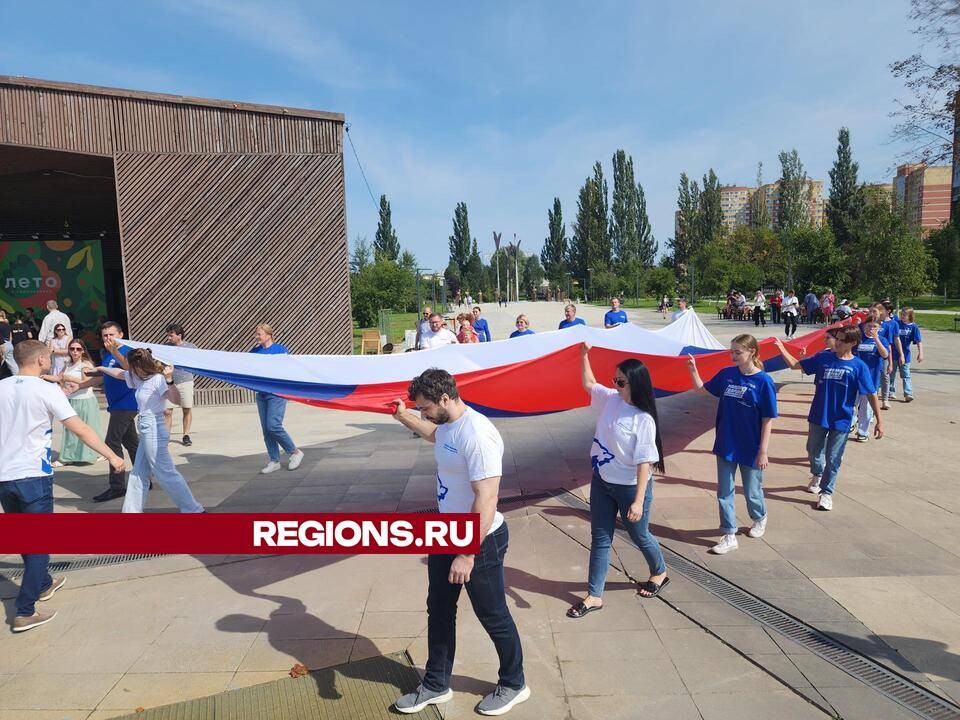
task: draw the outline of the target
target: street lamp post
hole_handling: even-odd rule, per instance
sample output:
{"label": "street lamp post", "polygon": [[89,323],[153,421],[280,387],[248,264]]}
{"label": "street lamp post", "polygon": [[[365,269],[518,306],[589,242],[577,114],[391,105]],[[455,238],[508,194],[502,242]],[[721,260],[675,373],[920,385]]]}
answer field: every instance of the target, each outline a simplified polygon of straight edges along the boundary
{"label": "street lamp post", "polygon": [[499,253],[501,238],[502,234],[495,231],[493,233],[495,248],[496,273],[497,277],[497,288],[498,302],[499,300],[501,291],[499,269]]}
{"label": "street lamp post", "polygon": [[516,291],[515,298],[518,303],[520,299],[519,292],[519,264],[520,244],[523,240],[516,240],[516,235],[514,232],[515,246],[515,281]]}

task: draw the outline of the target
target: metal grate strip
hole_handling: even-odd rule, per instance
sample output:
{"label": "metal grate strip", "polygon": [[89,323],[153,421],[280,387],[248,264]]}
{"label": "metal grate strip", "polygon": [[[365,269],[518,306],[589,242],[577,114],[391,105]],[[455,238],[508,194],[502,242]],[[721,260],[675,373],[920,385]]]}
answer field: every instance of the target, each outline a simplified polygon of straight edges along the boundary
{"label": "metal grate strip", "polygon": [[[162,554],[126,554],[124,555],[109,555],[88,557],[72,560],[50,562],[49,567],[49,572],[63,572],[107,566],[166,556]],[[21,578],[25,569],[22,565],[0,568],[0,576],[10,579]]]}
{"label": "metal grate strip", "polygon": [[[960,716],[960,707],[937,695],[911,680],[832,638],[775,606],[750,593],[715,573],[666,547],[662,547],[666,564],[673,570],[758,621],[816,654],[856,679],[919,716],[931,720],[957,720]],[[565,490],[551,493],[571,509],[589,511],[589,505]],[[631,542],[625,530],[618,528],[617,533],[626,541]]]}

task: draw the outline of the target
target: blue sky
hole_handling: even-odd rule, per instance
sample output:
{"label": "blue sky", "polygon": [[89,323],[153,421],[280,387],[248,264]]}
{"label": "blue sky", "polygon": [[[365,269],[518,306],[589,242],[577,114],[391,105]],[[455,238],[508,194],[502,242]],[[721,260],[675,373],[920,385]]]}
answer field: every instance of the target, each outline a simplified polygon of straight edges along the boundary
{"label": "blue sky", "polygon": [[[888,181],[903,149],[890,142],[890,111],[903,86],[888,72],[888,64],[917,50],[904,0],[788,3],[760,2],[446,2],[294,3],[223,0],[136,2],[8,2],[0,2],[5,39],[0,46],[0,73],[344,112],[374,193],[389,196],[401,245],[413,251],[422,267],[444,268],[454,204],[467,201],[471,227],[483,252],[493,252],[492,230],[523,239],[522,249],[539,249],[547,232],[546,211],[560,197],[569,234],[578,190],[597,159],[610,174],[610,157],[618,147],[630,152],[647,195],[654,235],[661,244],[672,234],[677,182],[682,170],[698,178],[712,166],[723,183],[754,184],[758,160],[768,181],[779,175],[778,151],[796,147],[811,177],[825,179],[835,154],[837,128],[848,125],[863,181]],[[346,145],[348,237],[374,236],[377,213]]]}

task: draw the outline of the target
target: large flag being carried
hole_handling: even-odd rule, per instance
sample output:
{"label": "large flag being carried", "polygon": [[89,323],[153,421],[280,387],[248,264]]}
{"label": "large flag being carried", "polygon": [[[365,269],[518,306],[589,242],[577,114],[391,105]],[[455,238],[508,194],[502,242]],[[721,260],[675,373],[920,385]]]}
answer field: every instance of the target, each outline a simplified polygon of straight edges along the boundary
{"label": "large flag being carried", "polygon": [[[688,354],[697,354],[700,374],[705,381],[731,362],[729,354],[691,310],[666,327],[654,332],[629,323],[609,330],[580,326],[488,343],[452,345],[431,350],[388,355],[347,356],[335,355],[270,355],[197,349],[123,341],[124,345],[149,348],[158,359],[197,374],[253,390],[276,394],[299,402],[329,408],[386,413],[392,412],[392,400],[405,396],[409,381],[427,368],[439,367],[453,374],[463,400],[488,416],[519,416],[557,412],[590,404],[580,382],[579,346],[585,342],[591,345],[590,359],[598,381],[610,385],[617,364],[629,357],[637,357],[648,366],[658,395],[664,396],[692,388],[686,364]],[[801,347],[809,354],[823,348],[823,326],[787,344],[799,354]],[[761,355],[770,371],[784,368],[771,339],[761,342]]]}

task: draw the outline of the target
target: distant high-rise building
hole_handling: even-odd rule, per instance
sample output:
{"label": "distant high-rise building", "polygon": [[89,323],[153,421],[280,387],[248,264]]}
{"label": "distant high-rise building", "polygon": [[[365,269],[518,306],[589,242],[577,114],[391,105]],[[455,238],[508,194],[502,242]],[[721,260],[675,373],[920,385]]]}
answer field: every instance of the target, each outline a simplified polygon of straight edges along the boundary
{"label": "distant high-rise building", "polygon": [[751,222],[751,201],[755,188],[751,187],[730,185],[721,187],[721,207],[723,214],[723,224],[728,230],[741,226],[748,226]]}
{"label": "distant high-rise building", "polygon": [[[825,202],[823,196],[823,180],[807,180],[804,191],[809,199],[808,206],[808,216],[810,224],[816,228],[822,227],[825,220]],[[781,200],[780,195],[780,181],[761,186],[758,190],[757,206],[766,206],[772,226],[776,227],[779,217]]]}
{"label": "distant high-rise building", "polygon": [[902,208],[908,222],[921,230],[925,233],[938,228],[950,220],[952,170],[951,166],[928,166],[922,163],[901,165],[897,169],[897,174],[893,181],[894,197],[898,206]]}

